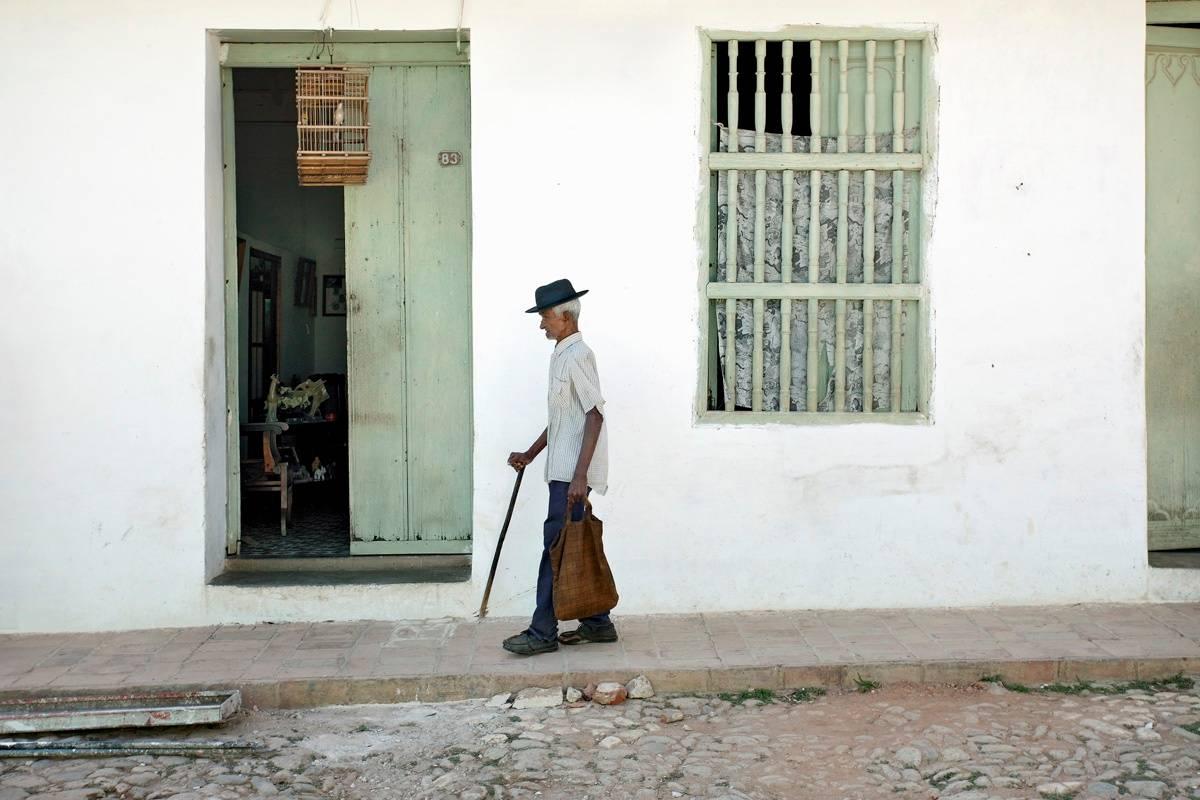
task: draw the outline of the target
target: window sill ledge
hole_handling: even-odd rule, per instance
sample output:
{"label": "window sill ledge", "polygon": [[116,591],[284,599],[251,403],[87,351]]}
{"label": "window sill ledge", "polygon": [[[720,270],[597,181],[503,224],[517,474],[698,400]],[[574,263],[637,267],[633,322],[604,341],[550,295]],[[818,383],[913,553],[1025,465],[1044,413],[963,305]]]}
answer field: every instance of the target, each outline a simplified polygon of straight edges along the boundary
{"label": "window sill ledge", "polygon": [[894,413],[890,412],[799,412],[705,411],[700,413],[696,421],[699,426],[754,426],[771,425],[814,426],[871,424],[932,426],[932,419],[927,413],[921,412]]}

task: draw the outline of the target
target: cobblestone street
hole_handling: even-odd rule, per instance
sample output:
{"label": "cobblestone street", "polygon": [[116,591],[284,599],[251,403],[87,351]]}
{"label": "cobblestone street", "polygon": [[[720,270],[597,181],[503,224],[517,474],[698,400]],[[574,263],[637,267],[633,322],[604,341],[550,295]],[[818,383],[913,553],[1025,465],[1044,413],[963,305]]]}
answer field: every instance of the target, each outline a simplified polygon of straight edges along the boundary
{"label": "cobblestone street", "polygon": [[[302,711],[246,712],[219,729],[134,735],[143,739],[243,739],[267,748],[259,755],[221,760],[142,756],[116,759],[0,760],[0,800],[114,798],[193,800],[212,797],[385,798],[755,798],[1011,798],[1200,798],[1200,692],[1186,680],[1118,687],[1056,686],[1053,691],[994,682],[963,687],[893,686],[839,694],[748,692],[740,695],[655,697],[608,706],[579,701],[546,708],[512,708],[505,697],[455,703],[351,706]],[[554,703],[556,693],[529,702]]]}

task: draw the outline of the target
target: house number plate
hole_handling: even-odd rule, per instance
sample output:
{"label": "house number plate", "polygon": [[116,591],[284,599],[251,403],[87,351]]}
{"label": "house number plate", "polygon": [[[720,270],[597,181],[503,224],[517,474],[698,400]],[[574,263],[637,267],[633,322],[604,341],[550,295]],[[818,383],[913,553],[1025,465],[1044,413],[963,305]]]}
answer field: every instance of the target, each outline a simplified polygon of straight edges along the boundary
{"label": "house number plate", "polygon": [[438,154],[438,161],[440,165],[444,167],[457,166],[462,163],[462,156],[460,152],[454,151],[443,151]]}

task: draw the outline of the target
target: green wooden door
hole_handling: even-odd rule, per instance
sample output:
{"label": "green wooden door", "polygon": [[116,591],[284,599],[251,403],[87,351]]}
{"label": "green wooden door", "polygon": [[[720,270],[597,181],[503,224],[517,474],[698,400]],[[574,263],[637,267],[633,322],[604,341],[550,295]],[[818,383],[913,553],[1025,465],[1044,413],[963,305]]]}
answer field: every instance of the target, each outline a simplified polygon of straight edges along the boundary
{"label": "green wooden door", "polygon": [[1200,124],[1200,30],[1149,27],[1147,38],[1146,84],[1147,258],[1147,336],[1146,345],[1149,521],[1149,549],[1154,550],[1200,547],[1200,148],[1197,137]]}
{"label": "green wooden door", "polygon": [[471,549],[471,446],[468,67],[462,66],[383,66],[374,68],[370,79],[372,163],[367,185],[345,189],[349,354],[351,554],[463,553]]}

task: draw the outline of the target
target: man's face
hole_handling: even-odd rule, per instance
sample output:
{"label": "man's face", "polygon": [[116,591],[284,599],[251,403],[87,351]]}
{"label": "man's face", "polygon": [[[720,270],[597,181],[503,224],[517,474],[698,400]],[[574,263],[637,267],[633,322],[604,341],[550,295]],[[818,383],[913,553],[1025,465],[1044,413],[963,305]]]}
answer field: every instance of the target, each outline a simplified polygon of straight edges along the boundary
{"label": "man's face", "polygon": [[558,340],[568,325],[568,317],[556,314],[553,310],[545,310],[540,312],[541,320],[540,327],[545,333],[547,339]]}

